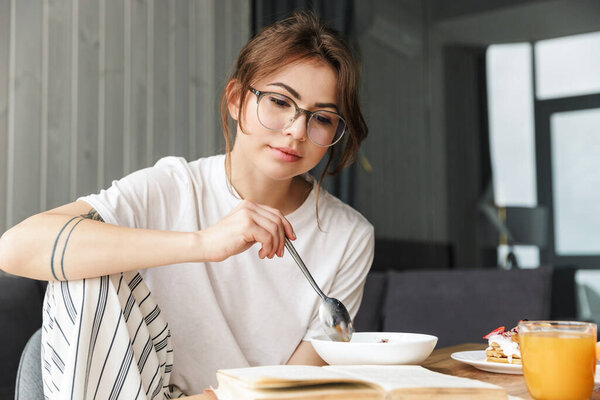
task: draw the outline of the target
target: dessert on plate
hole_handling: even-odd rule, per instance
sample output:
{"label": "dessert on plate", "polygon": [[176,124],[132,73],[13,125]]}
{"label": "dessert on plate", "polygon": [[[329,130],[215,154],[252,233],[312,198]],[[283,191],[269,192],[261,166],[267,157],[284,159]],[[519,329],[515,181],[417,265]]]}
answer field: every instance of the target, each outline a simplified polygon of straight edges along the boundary
{"label": "dessert on plate", "polygon": [[488,340],[488,346],[485,351],[486,355],[486,361],[491,362],[514,364],[522,364],[521,359],[521,355],[519,345],[518,326],[506,331],[504,326],[500,326],[483,337]]}

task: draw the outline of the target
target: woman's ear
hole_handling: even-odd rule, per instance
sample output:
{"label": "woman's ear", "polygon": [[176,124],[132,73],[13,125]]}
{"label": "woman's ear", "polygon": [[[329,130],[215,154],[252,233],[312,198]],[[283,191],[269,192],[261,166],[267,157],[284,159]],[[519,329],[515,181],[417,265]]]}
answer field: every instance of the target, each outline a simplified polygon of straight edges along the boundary
{"label": "woman's ear", "polygon": [[232,119],[236,121],[238,120],[238,118],[240,107],[240,86],[237,80],[233,79],[229,81],[226,87],[226,94],[228,111]]}

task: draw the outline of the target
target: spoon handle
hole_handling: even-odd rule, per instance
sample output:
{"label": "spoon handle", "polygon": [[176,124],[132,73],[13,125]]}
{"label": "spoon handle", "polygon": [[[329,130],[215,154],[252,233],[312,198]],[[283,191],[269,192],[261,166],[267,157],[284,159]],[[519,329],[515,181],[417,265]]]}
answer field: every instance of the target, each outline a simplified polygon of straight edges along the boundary
{"label": "spoon handle", "polygon": [[299,255],[294,247],[287,237],[285,240],[285,248],[288,250],[292,257],[296,262],[313,288],[324,301],[326,297],[325,295],[314,280],[312,276]]}

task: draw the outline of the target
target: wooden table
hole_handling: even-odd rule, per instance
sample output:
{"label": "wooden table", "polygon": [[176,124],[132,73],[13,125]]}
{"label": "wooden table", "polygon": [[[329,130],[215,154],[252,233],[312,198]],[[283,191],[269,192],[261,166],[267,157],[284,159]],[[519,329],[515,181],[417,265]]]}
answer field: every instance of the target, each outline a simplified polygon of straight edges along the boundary
{"label": "wooden table", "polygon": [[[503,387],[509,395],[516,396],[523,399],[532,400],[528,393],[524,379],[522,375],[513,375],[487,372],[479,370],[474,367],[454,360],[450,358],[451,354],[459,351],[482,350],[486,347],[484,343],[468,343],[466,344],[436,349],[433,353],[422,365],[430,370],[446,374],[474,379],[497,385]],[[205,394],[195,395],[183,398],[186,400],[217,400],[215,395],[206,391]],[[596,400],[600,400],[600,386],[595,386],[591,399]]]}
{"label": "wooden table", "polygon": [[[503,387],[507,392],[507,394],[525,399],[532,399],[527,390],[523,375],[504,374],[487,372],[479,370],[472,366],[453,360],[450,356],[452,353],[460,351],[481,350],[485,349],[485,344],[479,343],[468,343],[465,344],[437,349],[432,354],[422,365],[427,368],[434,371],[446,374],[474,379],[497,385]],[[591,399],[596,400],[600,400],[600,386],[595,386]]]}

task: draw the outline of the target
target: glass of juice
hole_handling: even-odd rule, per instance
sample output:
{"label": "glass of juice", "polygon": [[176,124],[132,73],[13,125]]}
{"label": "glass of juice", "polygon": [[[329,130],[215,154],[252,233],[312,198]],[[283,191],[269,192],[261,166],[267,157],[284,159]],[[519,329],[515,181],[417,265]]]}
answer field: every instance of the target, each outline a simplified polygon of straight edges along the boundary
{"label": "glass of juice", "polygon": [[596,362],[596,345],[597,329],[596,324],[584,322],[560,321],[521,321],[519,325],[519,338],[524,376],[529,393],[536,400],[546,400],[589,399],[593,391]]}

